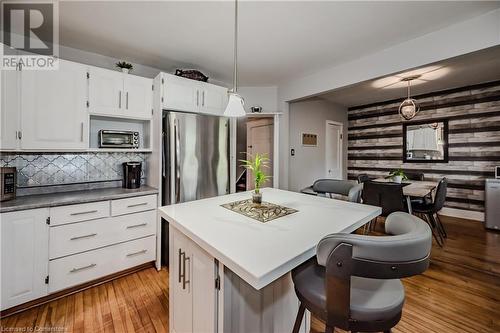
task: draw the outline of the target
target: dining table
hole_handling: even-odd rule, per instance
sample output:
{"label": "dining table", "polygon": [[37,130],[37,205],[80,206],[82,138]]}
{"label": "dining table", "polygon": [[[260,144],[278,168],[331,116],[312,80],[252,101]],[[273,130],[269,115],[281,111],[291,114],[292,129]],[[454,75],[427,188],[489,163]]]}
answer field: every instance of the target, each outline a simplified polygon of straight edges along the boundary
{"label": "dining table", "polygon": [[[431,181],[409,180],[404,180],[401,182],[403,185],[403,194],[406,199],[409,213],[412,214],[411,198],[421,198],[423,199],[431,195],[439,183],[436,181]],[[395,183],[391,178],[377,178],[372,180],[376,182]]]}

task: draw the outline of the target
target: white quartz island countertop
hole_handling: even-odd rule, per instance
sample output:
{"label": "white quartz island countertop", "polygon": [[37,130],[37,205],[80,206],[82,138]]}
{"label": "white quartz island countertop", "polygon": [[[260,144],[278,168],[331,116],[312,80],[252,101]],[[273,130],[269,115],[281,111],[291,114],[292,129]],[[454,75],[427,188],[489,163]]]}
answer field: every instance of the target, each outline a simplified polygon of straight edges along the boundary
{"label": "white quartz island countertop", "polygon": [[329,233],[350,233],[381,214],[381,209],[377,207],[269,188],[262,189],[263,201],[284,206],[298,210],[298,212],[264,223],[229,210],[220,205],[251,198],[251,192],[244,192],[167,206],[159,208],[160,215],[211,255],[257,290],[264,287],[315,255],[315,247],[320,239]]}

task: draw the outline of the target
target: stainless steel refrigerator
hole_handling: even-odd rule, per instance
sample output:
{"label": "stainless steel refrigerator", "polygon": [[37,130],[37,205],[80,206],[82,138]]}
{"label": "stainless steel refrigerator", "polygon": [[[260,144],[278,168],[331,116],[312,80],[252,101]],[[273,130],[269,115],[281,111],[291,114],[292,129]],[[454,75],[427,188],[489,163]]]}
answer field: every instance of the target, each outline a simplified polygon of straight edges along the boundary
{"label": "stainless steel refrigerator", "polygon": [[[225,117],[170,111],[164,111],[163,116],[162,197],[162,204],[167,205],[222,195],[229,193],[229,120]],[[168,222],[162,221],[162,252],[163,264],[168,265]]]}

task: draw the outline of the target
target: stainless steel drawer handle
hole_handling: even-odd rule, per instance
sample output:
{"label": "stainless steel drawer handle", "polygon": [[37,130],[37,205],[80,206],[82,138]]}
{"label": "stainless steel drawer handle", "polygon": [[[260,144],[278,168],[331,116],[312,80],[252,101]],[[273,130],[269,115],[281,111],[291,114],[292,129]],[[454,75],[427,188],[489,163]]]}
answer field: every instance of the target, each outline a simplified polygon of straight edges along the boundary
{"label": "stainless steel drawer handle", "polygon": [[75,216],[79,215],[90,214],[98,212],[98,210],[90,210],[92,211],[87,211],[81,212],[71,213],[70,216]]}
{"label": "stainless steel drawer handle", "polygon": [[80,271],[92,268],[96,266],[96,264],[92,264],[78,268],[74,268],[70,270],[70,273],[74,273]]}
{"label": "stainless steel drawer handle", "polygon": [[88,238],[94,237],[98,234],[97,233],[93,233],[91,234],[80,236],[78,236],[70,238],[70,240],[76,240]]}
{"label": "stainless steel drawer handle", "polygon": [[127,206],[127,208],[131,208],[141,206],[147,205],[149,203],[145,202],[142,202],[144,203],[132,204]]}
{"label": "stainless steel drawer handle", "polygon": [[131,253],[130,253],[125,256],[130,257],[146,253],[148,251],[145,249],[137,252]]}
{"label": "stainless steel drawer handle", "polygon": [[147,223],[140,223],[142,224],[131,225],[126,227],[126,229],[130,229],[140,227],[147,226]]}

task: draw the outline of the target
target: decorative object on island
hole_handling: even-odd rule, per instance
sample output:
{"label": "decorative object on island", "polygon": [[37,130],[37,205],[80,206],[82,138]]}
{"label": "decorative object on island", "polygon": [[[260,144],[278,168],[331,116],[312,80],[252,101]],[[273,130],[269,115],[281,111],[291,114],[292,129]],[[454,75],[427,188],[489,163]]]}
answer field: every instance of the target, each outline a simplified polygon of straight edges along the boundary
{"label": "decorative object on island", "polygon": [[266,202],[262,202],[262,203],[256,206],[253,200],[247,199],[248,200],[243,200],[221,205],[223,207],[232,211],[243,215],[259,221],[265,223],[270,221],[293,213],[298,212],[298,210],[274,204]]}
{"label": "decorative object on island", "polygon": [[120,68],[122,72],[128,74],[132,69],[133,71],[133,65],[124,61],[119,61],[121,62],[116,63],[116,67]]}
{"label": "decorative object on island", "polygon": [[191,70],[176,69],[175,74],[177,76],[199,81],[206,82],[208,81],[209,77],[200,72],[201,71],[190,69]]}
{"label": "decorative object on island", "polygon": [[237,63],[237,53],[238,31],[238,0],[235,0],[235,6],[234,35],[234,59],[233,82],[233,88],[229,92],[229,98],[228,103],[224,112],[224,115],[230,117],[239,117],[247,115],[244,109],[244,99],[237,92],[237,70],[238,72]]}
{"label": "decorative object on island", "polygon": [[407,83],[407,98],[400,104],[399,109],[399,113],[402,118],[406,120],[410,120],[414,118],[419,111],[419,105],[416,100],[411,98],[410,89],[412,80],[418,79],[421,75],[416,75],[412,76],[406,77],[400,80]]}
{"label": "decorative object on island", "polygon": [[398,170],[394,170],[389,173],[389,176],[385,177],[387,178],[385,179],[392,178],[393,182],[400,184],[403,180],[407,180],[408,179],[403,170],[401,169],[396,169]]}
{"label": "decorative object on island", "polygon": [[253,106],[250,108],[252,113],[262,113],[263,108],[261,107],[263,106]]}
{"label": "decorative object on island", "polygon": [[246,168],[249,171],[253,173],[254,178],[255,188],[254,192],[252,196],[253,203],[258,204],[262,204],[262,194],[260,191],[261,186],[268,180],[272,178],[264,173],[263,168],[269,168],[269,158],[262,154],[256,153],[254,158],[250,155],[250,160],[240,160],[243,164],[242,166]]}

